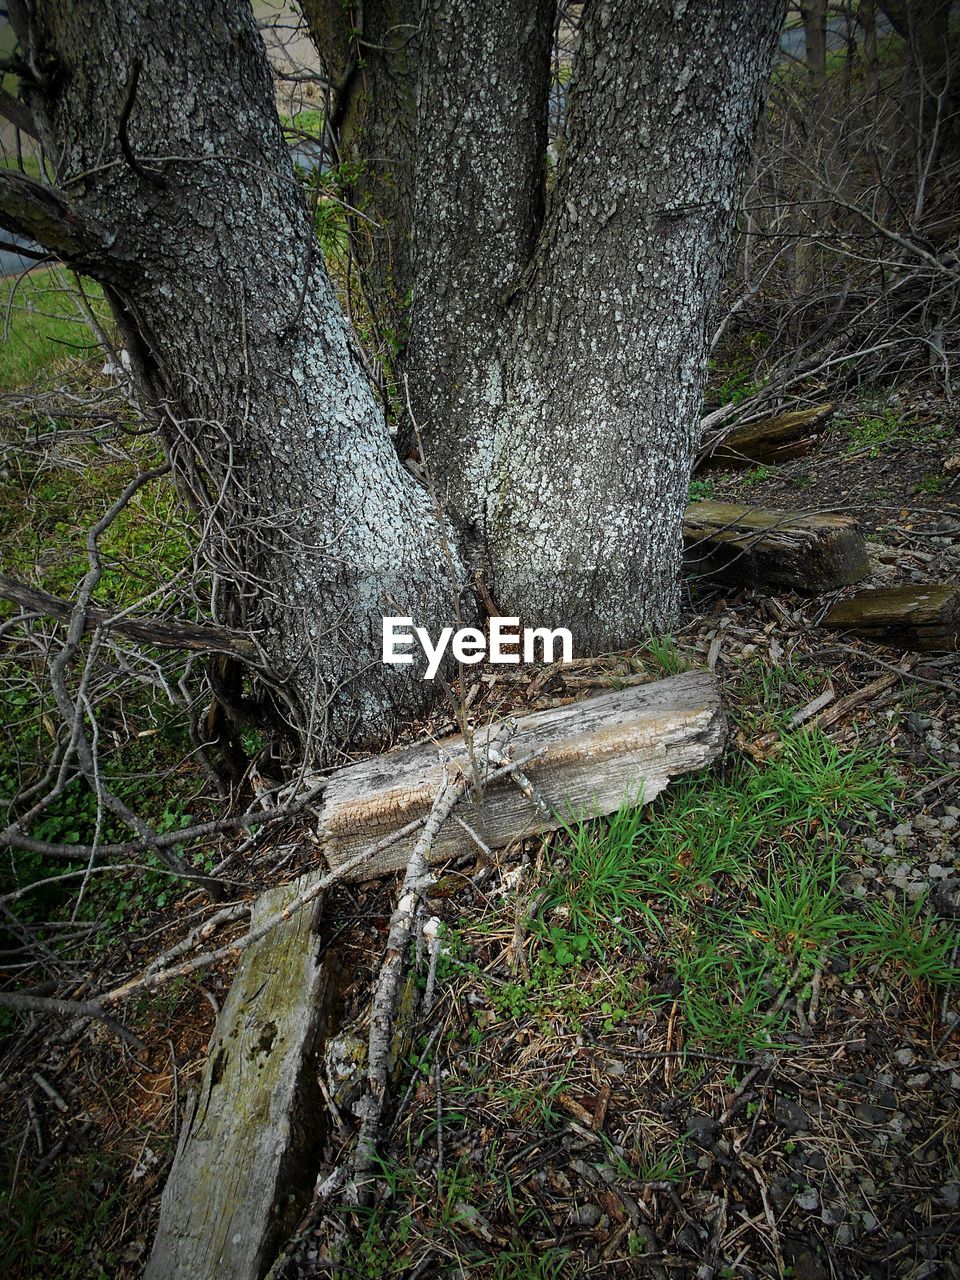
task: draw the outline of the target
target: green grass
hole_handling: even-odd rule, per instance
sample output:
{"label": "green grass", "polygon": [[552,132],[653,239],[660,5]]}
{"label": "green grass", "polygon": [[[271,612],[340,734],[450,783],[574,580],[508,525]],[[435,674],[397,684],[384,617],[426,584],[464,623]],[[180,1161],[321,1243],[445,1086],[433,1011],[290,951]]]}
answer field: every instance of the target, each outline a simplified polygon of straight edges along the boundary
{"label": "green grass", "polygon": [[[456,1010],[435,1061],[448,1063],[442,1086],[444,1168],[431,1157],[440,1132],[431,1104],[409,1113],[405,1144],[397,1142],[381,1172],[383,1189],[376,1208],[361,1215],[346,1254],[355,1275],[396,1275],[429,1245],[470,1275],[510,1277],[579,1274],[562,1255],[543,1251],[555,1238],[556,1216],[542,1216],[519,1163],[504,1157],[522,1143],[546,1150],[569,1133],[573,1105],[591,1106],[598,1085],[585,1060],[618,1061],[613,1087],[632,1118],[596,1135],[587,1160],[605,1179],[677,1189],[697,1175],[696,1155],[684,1135],[652,1113],[645,1066],[628,1076],[636,1049],[658,1074],[675,1053],[683,1083],[652,1077],[685,1115],[700,1081],[715,1079],[714,1054],[739,1058],[788,1047],[796,1027],[795,995],[809,1005],[815,980],[822,984],[820,1025],[827,1026],[836,988],[845,981],[899,998],[905,984],[921,984],[929,993],[960,977],[951,962],[952,935],[921,907],[864,906],[843,891],[851,828],[898,803],[901,787],[883,750],[840,746],[818,730],[784,734],[779,752],[762,764],[746,756],[674,784],[650,805],[626,803],[607,820],[569,821],[553,839],[539,880],[529,884],[525,963],[505,967],[518,904],[490,902],[479,917],[446,929],[437,977],[451,983]],[[416,1095],[435,1099],[432,1065],[413,1057]],[[623,1241],[628,1257],[641,1256],[645,1242],[639,1232]],[[501,1249],[502,1239],[537,1241],[540,1248]]]}
{"label": "green grass", "polygon": [[[48,378],[69,361],[81,357],[100,358],[100,348],[93,333],[83,318],[65,273],[60,268],[35,268],[23,277],[9,277],[0,281],[0,391],[27,385],[41,375]],[[84,291],[103,323],[109,328],[111,323],[99,286],[85,280]]]}
{"label": "green grass", "polygon": [[[941,438],[944,429],[938,425],[919,421],[911,415],[904,416],[896,406],[879,398],[868,397],[852,416],[834,418],[833,429],[844,431],[849,441],[847,453],[867,451],[872,458],[879,458],[885,449],[906,442],[932,441]],[[939,477],[926,477],[919,487],[921,491],[938,492],[939,485],[926,490],[922,487]]]}
{"label": "green grass", "polygon": [[[536,989],[550,990],[550,1011],[563,1006],[562,991],[547,979],[561,967],[570,991],[576,988],[576,975],[632,954],[646,954],[671,973],[679,995],[647,998],[646,1004],[676,1000],[688,1043],[716,1051],[740,1053],[778,1041],[790,1018],[776,998],[786,985],[799,990],[825,954],[843,953],[855,962],[882,965],[913,980],[943,985],[960,977],[949,961],[951,937],[919,908],[852,912],[841,889],[846,839],[841,826],[862,820],[865,811],[891,810],[898,786],[882,755],[860,748],[844,751],[822,733],[801,731],[785,737],[780,753],[762,766],[742,759],[725,775],[715,773],[678,784],[662,801],[643,809],[627,804],[608,820],[568,825],[557,867],[545,884],[542,908],[530,925],[539,945],[528,985],[519,986],[512,1016],[538,1018]],[[611,1026],[641,1011],[646,1001],[629,989],[593,990],[593,999],[607,1002]],[[566,1011],[572,1022],[584,1012],[576,999],[570,999]]]}
{"label": "green grass", "polygon": [[660,636],[651,633],[639,654],[653,662],[664,675],[674,675],[688,669],[690,664],[680,650],[674,637],[669,634]]}
{"label": "green grass", "polygon": [[110,1158],[97,1154],[63,1158],[41,1181],[20,1169],[13,1195],[10,1191],[14,1164],[12,1155],[0,1191],[0,1237],[3,1243],[4,1273],[13,1276],[57,1275],[65,1280],[106,1280],[117,1273],[121,1258],[103,1243],[115,1225],[124,1183]]}

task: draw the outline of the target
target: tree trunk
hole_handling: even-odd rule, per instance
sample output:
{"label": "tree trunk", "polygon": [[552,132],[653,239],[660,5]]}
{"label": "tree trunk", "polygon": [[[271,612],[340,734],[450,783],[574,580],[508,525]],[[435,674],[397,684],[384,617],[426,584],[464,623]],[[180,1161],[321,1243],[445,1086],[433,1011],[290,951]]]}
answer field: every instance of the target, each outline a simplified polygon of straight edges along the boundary
{"label": "tree trunk", "polygon": [[827,0],[801,0],[799,7],[804,30],[805,58],[807,68],[816,87],[821,89],[826,81]]}
{"label": "tree trunk", "polygon": [[[390,255],[371,263],[369,278],[381,295],[409,274],[414,290],[408,372],[411,405],[432,481],[456,528],[457,544],[431,495],[399,463],[323,267],[305,200],[284,147],[262,44],[245,0],[209,0],[200,24],[187,0],[155,6],[112,0],[94,6],[15,0],[10,12],[25,55],[22,87],[57,165],[59,192],[13,175],[0,178],[0,222],[34,236],[104,283],[122,328],[144,402],[157,408],[168,453],[205,526],[218,621],[254,632],[287,723],[334,746],[379,742],[430,700],[418,667],[381,664],[381,617],[407,614],[433,634],[457,611],[461,554],[483,571],[501,612],[571,631],[580,654],[624,646],[671,622],[677,599],[683,507],[697,437],[709,323],[743,170],[782,17],[782,0],[595,1],[584,9],[556,180],[545,205],[546,122],[554,0],[421,0],[416,31],[401,0],[365,3],[361,36],[334,20],[329,64],[342,78],[343,125],[380,206],[415,137],[414,187],[397,182],[392,247],[411,245],[409,269]],[[379,108],[365,102],[393,77]],[[348,68],[353,40],[367,65]],[[414,67],[417,115],[409,128]]]}
{"label": "tree trunk", "polygon": [[876,95],[879,85],[880,66],[877,33],[875,0],[861,0],[858,10],[858,19],[863,31],[863,56],[867,87],[872,94]]}
{"label": "tree trunk", "polygon": [[[472,139],[451,119],[442,150],[420,151],[417,205],[425,167],[460,197],[433,242],[418,227],[418,290],[412,319],[410,377],[429,468],[458,513],[501,612],[571,629],[580,653],[621,647],[671,620],[677,602],[682,518],[704,384],[708,321],[722,269],[740,181],[783,15],[779,2],[587,5],[567,105],[558,173],[539,238],[537,192],[514,181],[541,147],[547,52],[543,41],[524,37],[530,7],[522,0],[470,6],[471,40],[447,49],[444,84],[433,89],[449,118],[464,117],[473,74],[487,79],[504,31],[529,71],[494,84],[490,110],[502,121],[501,92],[516,104],[509,128],[498,135],[473,186],[463,185]],[[456,298],[447,324],[431,297]]]}
{"label": "tree trunk", "polygon": [[451,617],[458,586],[431,498],[401,467],[331,288],[280,130],[263,45],[248,5],[237,0],[209,0],[202,23],[188,0],[145,8],[119,0],[88,6],[38,1],[10,10],[32,77],[25,87],[70,207],[63,220],[84,243],[70,258],[103,281],[123,331],[144,403],[157,408],[165,447],[202,520],[206,522],[219,621],[254,630],[289,721],[303,733],[309,724],[332,747],[347,742],[379,742],[426,701],[429,689],[410,666],[386,666],[379,659],[382,615],[409,614],[433,631]]}
{"label": "tree trunk", "polygon": [[331,87],[328,97],[327,133],[335,140],[347,200],[363,215],[352,219],[353,238],[364,294],[381,338],[395,347],[403,343],[413,275],[411,259],[411,235],[414,222],[414,179],[419,22],[416,8],[406,0],[364,0],[363,4],[345,5],[324,0],[302,0],[301,8]]}
{"label": "tree trunk", "polygon": [[951,0],[880,0],[880,7],[907,48],[907,73],[904,79],[904,90],[915,123],[917,161],[928,172],[936,172],[938,166],[955,159],[960,143],[960,69],[957,65],[957,43],[955,30],[951,30]]}

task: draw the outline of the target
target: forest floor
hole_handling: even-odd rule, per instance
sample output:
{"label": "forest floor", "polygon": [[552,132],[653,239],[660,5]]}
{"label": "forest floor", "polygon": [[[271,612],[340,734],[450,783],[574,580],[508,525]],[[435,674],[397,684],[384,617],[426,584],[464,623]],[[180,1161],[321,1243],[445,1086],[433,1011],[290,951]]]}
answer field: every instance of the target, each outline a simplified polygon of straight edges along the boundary
{"label": "forest floor", "polygon": [[[914,655],[817,629],[829,597],[774,595],[698,580],[676,634],[625,654],[575,664],[534,682],[535,672],[478,671],[477,717],[552,704],[695,665],[715,669],[732,725],[731,747],[721,767],[673,786],[653,805],[445,870],[427,906],[442,925],[436,1005],[401,1061],[374,1209],[337,1208],[299,1241],[290,1276],[649,1277],[910,1277],[960,1277],[960,1047],[955,876],[960,866],[960,667],[956,655]],[[0,1224],[10,1277],[138,1277],[143,1270],[186,1096],[201,1076],[204,1049],[232,975],[224,965],[130,1002],[123,1021],[147,1046],[140,1057],[98,1024],[21,1023],[2,1047],[0,1128],[9,1160],[0,1197]],[[694,496],[855,515],[878,544],[878,581],[941,581],[960,577],[960,481],[950,461],[960,450],[956,421],[932,393],[843,405],[814,452],[785,465],[709,474],[694,482]],[[330,1110],[316,1121],[317,1173],[337,1165],[353,1138],[351,1046],[364,1041],[371,979],[384,946],[394,880],[340,889],[325,902],[325,926],[345,974],[334,1045],[323,1068]],[[144,910],[105,940],[73,996],[138,971],[211,910],[198,892]],[[292,822],[245,866],[242,897],[315,864],[312,830]]]}

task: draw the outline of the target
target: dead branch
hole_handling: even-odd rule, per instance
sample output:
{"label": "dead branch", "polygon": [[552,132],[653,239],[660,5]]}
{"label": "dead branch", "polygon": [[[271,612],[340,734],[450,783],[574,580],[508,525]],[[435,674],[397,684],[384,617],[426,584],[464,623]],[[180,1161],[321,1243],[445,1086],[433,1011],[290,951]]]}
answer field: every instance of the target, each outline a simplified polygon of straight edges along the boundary
{"label": "dead branch", "polygon": [[[193,623],[188,620],[127,617],[90,604],[84,612],[83,632],[114,632],[153,646],[205,653],[221,653],[255,663],[259,656],[256,645],[245,635],[220,626]],[[43,590],[30,586],[0,573],[0,597],[9,600],[36,615],[45,615],[69,622],[74,612],[74,605]]]}
{"label": "dead branch", "polygon": [[146,1051],[144,1043],[103,1010],[97,1001],[77,1001],[35,996],[18,992],[0,992],[0,1007],[70,1018],[91,1018],[102,1022],[111,1032],[137,1052],[142,1053]]}

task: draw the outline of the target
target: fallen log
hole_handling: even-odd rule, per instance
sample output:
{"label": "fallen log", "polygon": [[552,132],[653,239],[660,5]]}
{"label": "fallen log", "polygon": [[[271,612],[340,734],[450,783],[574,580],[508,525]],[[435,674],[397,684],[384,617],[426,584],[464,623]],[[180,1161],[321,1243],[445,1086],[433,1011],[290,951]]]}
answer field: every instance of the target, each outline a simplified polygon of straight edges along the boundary
{"label": "fallen log", "polygon": [[[657,682],[603,694],[587,700],[520,717],[510,743],[514,760],[531,759],[514,781],[503,777],[490,785],[479,802],[469,793],[433,840],[431,862],[479,852],[473,831],[488,849],[498,849],[528,835],[556,829],[566,822],[613,812],[625,802],[651,801],[671,778],[705,766],[721,752],[727,731],[716,683],[709,672],[691,671]],[[325,854],[332,868],[343,863],[363,847],[427,814],[439,790],[445,767],[469,771],[470,746],[459,735],[434,744],[421,744],[343,768],[329,779],[321,815],[320,833]],[[406,867],[416,836],[409,836],[352,873],[352,879],[368,879]],[[496,728],[476,730],[472,753],[481,759]]]}
{"label": "fallen log", "polygon": [[821,623],[832,630],[850,630],[861,636],[901,648],[924,652],[948,652],[960,648],[960,586],[954,583],[924,585],[905,585],[862,591],[832,606]]}
{"label": "fallen log", "polygon": [[716,444],[707,443],[699,455],[695,470],[699,473],[712,469],[748,469],[759,463],[777,464],[802,455],[814,446],[823,434],[823,429],[833,416],[835,407],[832,403],[766,418],[734,428],[721,436]]}
{"label": "fallen log", "polygon": [[[322,1141],[323,1105],[317,1094],[315,1050],[322,1037],[326,1007],[333,990],[332,976],[319,959],[319,942],[315,930],[319,901],[272,930],[244,954],[212,1036],[200,1089],[188,1103],[174,1160],[161,1202],[160,1221],[144,1280],[260,1280],[310,1194],[316,1172],[316,1152]],[[250,929],[277,912],[320,874],[316,872],[263,894],[255,906]]]}
{"label": "fallen log", "polygon": [[[336,772],[330,779],[322,816],[328,860],[335,869],[373,846],[371,861],[351,869],[352,878],[367,878],[407,865],[415,841],[435,859],[468,852],[477,847],[460,818],[493,849],[526,834],[554,829],[565,821],[610,812],[625,801],[652,800],[674,777],[707,764],[721,751],[727,731],[716,684],[709,672],[696,671],[521,717],[509,738],[511,759],[496,744],[503,725],[478,730],[471,745],[457,738],[386,754]],[[161,1201],[160,1221],[144,1280],[261,1280],[310,1197],[323,1130],[324,1109],[318,1095],[316,1056],[323,1042],[326,1011],[334,992],[334,977],[320,962],[316,903],[277,923],[247,948],[212,1035],[200,1090],[189,1100],[174,1161]],[[261,896],[253,911],[250,934],[317,889],[319,870]],[[463,797],[472,758],[486,761],[486,788],[480,802]],[[460,803],[438,815],[443,778]],[[384,840],[399,831],[405,837],[381,851]],[[421,835],[416,828],[432,812]]]}
{"label": "fallen log", "polygon": [[817,593],[860,582],[872,572],[866,545],[855,519],[834,515],[800,514],[720,502],[700,502],[687,505],[684,521],[685,562],[697,573],[717,576],[751,586],[778,587],[806,593]]}

